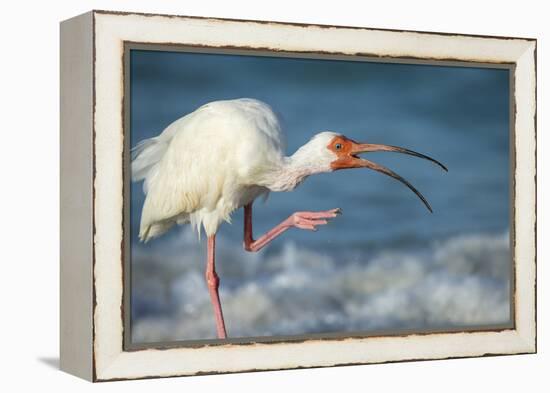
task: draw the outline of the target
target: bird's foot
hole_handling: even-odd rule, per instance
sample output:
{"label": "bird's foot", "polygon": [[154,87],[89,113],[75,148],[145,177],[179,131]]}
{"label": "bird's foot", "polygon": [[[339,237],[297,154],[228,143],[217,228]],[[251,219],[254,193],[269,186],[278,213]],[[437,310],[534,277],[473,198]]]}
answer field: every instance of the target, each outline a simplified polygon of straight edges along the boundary
{"label": "bird's foot", "polygon": [[326,225],[329,219],[331,219],[342,213],[341,209],[337,208],[331,210],[316,212],[295,212],[289,217],[290,225],[300,229],[304,229],[309,230],[316,231],[318,225]]}

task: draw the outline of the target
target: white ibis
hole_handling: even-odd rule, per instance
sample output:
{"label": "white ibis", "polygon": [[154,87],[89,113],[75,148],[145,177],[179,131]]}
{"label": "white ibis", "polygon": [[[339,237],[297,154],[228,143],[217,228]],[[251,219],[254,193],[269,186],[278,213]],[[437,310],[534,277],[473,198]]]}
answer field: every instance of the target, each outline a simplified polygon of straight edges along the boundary
{"label": "white ibis", "polygon": [[134,181],[144,180],[145,201],[142,210],[139,237],[144,242],[161,235],[175,225],[190,223],[200,234],[202,226],[207,236],[206,280],[214,311],[218,338],[226,338],[226,330],[218,292],[219,279],[215,269],[215,239],[218,228],[223,221],[230,222],[231,213],[244,206],[244,250],[254,252],[258,251],[291,227],[313,231],[340,213],[340,208],[316,212],[306,211],[296,212],[254,241],[252,227],[252,204],[255,199],[272,191],[292,191],[310,175],[350,168],[369,168],[393,177],[403,183],[416,194],[431,212],[431,207],[421,193],[407,181],[389,169],[368,160],[359,158],[358,154],[377,151],[389,151],[403,153],[429,160],[447,170],[441,163],[425,155],[399,147],[376,144],[360,144],[336,132],[320,132],[290,156],[285,156],[283,134],[277,117],[268,105],[258,100],[243,98],[209,103],[171,123],[160,135],[140,142],[132,151],[132,177]]}

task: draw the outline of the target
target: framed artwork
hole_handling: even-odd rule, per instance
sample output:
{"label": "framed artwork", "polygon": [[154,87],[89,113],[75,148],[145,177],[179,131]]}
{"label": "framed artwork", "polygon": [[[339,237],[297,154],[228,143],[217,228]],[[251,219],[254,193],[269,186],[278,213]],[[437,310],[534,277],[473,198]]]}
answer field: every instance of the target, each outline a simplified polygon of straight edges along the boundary
{"label": "framed artwork", "polygon": [[497,37],[99,11],[92,12],[61,22],[61,369],[89,380],[97,381],[512,354],[536,353],[536,39]]}

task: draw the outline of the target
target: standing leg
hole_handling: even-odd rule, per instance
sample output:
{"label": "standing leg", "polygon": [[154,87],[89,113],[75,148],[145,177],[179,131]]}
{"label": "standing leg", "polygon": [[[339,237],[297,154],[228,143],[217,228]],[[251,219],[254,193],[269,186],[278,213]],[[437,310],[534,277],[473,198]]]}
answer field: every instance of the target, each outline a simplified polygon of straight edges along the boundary
{"label": "standing leg", "polygon": [[207,254],[206,280],[215,314],[217,334],[218,338],[222,339],[226,339],[226,333],[224,320],[221,306],[218,292],[219,282],[219,278],[215,270],[215,235],[208,237]]}

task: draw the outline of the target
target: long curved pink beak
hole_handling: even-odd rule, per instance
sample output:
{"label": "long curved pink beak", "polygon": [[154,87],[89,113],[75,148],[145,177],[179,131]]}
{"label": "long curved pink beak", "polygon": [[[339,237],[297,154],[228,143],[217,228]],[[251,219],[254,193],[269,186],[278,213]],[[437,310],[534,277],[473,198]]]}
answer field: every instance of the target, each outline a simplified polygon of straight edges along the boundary
{"label": "long curved pink beak", "polygon": [[446,171],[449,171],[442,163],[428,156],[411,150],[400,147],[380,144],[362,144],[353,142],[350,154],[351,158],[350,167],[362,167],[369,168],[389,176],[399,181],[404,184],[410,189],[419,197],[430,212],[434,212],[426,199],[415,187],[402,177],[388,168],[357,156],[357,155],[362,153],[382,151],[395,152],[410,155],[430,161],[434,163]]}

